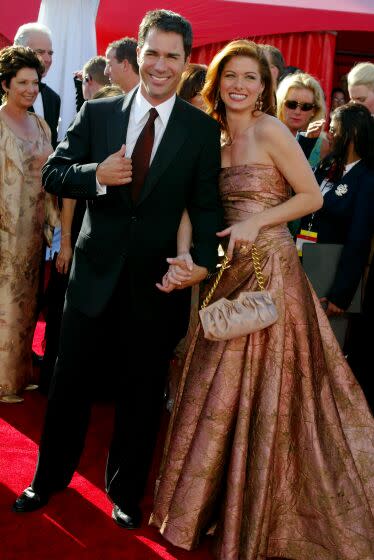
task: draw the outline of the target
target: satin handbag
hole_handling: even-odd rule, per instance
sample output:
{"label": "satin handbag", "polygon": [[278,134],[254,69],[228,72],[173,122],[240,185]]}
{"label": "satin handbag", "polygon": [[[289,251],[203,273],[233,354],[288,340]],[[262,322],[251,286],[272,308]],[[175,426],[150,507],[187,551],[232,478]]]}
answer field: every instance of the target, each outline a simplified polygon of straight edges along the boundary
{"label": "satin handbag", "polygon": [[250,334],[266,328],[275,323],[278,318],[278,313],[269,291],[264,290],[264,280],[261,269],[259,252],[253,243],[251,251],[255,274],[260,291],[242,291],[237,298],[233,300],[222,298],[213,303],[208,305],[216,289],[224,271],[229,267],[229,258],[225,256],[215,282],[202,303],[199,314],[205,338],[214,341],[228,340]]}

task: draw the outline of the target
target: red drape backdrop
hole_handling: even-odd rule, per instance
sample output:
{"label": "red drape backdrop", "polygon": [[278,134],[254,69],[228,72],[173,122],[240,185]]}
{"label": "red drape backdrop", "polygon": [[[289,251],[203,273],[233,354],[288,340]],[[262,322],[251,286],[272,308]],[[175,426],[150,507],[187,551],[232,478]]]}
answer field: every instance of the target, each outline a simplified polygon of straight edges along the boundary
{"label": "red drape backdrop", "polygon": [[[323,88],[328,101],[333,83],[334,62],[336,43],[336,33],[330,32],[312,32],[310,33],[293,33],[277,35],[266,35],[254,37],[249,37],[256,42],[264,44],[270,44],[278,48],[282,53],[285,59],[287,65],[295,66],[311,74],[319,80]],[[192,54],[192,61],[195,62],[209,64],[213,57],[227,42],[214,43],[193,49]]]}
{"label": "red drape backdrop", "polygon": [[11,44],[11,41],[6,37],[2,34],[0,32],[0,49],[1,49]]}

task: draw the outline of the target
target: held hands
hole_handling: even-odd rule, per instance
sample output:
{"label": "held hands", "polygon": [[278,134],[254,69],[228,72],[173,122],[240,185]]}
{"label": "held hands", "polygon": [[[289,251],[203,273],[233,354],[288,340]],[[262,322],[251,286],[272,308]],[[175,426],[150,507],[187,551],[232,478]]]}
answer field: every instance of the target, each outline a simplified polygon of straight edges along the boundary
{"label": "held hands", "polygon": [[130,183],[132,180],[132,166],[131,159],[125,157],[126,146],[123,144],[118,152],[112,154],[99,164],[96,170],[96,176],[98,181],[101,185],[112,186],[118,186]]}
{"label": "held hands", "polygon": [[157,288],[161,291],[168,293],[176,289],[183,289],[199,283],[206,278],[208,271],[205,267],[199,266],[193,263],[191,255],[188,253],[183,253],[174,258],[168,258],[167,261],[169,264],[169,269],[162,279],[162,282],[156,284]]}
{"label": "held hands", "polygon": [[56,260],[56,267],[57,271],[61,274],[67,274],[69,269],[72,258],[73,253],[70,241],[64,243],[61,239],[61,247]]}
{"label": "held hands", "polygon": [[336,316],[342,315],[344,313],[344,309],[342,309],[338,307],[327,299],[326,297],[323,297],[319,300],[321,304],[322,304],[327,316],[327,317]]}
{"label": "held hands", "polygon": [[255,241],[259,233],[261,227],[258,222],[256,216],[254,216],[249,219],[237,223],[217,233],[217,237],[225,237],[230,236],[226,254],[231,261],[233,254],[235,246],[244,246],[249,248]]}

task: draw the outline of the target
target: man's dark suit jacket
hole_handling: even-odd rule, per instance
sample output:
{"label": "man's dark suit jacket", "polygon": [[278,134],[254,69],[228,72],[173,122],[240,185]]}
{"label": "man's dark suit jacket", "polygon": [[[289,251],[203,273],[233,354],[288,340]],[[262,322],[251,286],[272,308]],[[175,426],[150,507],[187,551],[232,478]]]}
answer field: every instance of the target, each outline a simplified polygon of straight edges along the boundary
{"label": "man's dark suit jacket", "polygon": [[44,118],[51,130],[51,143],[53,148],[55,149],[57,145],[57,132],[58,124],[60,113],[60,109],[61,103],[60,96],[52,89],[46,84],[42,83],[40,89],[43,104],[44,114]]}
{"label": "man's dark suit jacket", "polygon": [[96,165],[120,149],[125,142],[131,104],[124,110],[124,96],[96,100],[85,103],[63,141],[43,169],[43,183],[47,191],[64,197],[88,199],[88,203],[80,234],[77,240],[66,301],[88,316],[97,316],[104,309],[114,290],[124,265],[130,277],[131,291],[129,298],[140,316],[149,319],[171,313],[177,308],[185,289],[163,295],[155,286],[167,268],[166,258],[177,254],[176,239],[183,208],[188,209],[193,229],[193,257],[195,263],[213,270],[217,259],[217,233],[222,227],[222,212],[218,194],[218,175],[220,167],[220,133],[218,124],[200,110],[177,98],[164,134],[152,163],[137,203],[132,203],[129,186],[108,187],[106,195],[96,196]]}
{"label": "man's dark suit jacket", "polygon": [[[318,232],[318,243],[344,244],[344,247],[338,267],[334,283],[328,298],[333,303],[344,310],[348,308],[355,293],[369,256],[371,239],[374,232],[374,171],[368,168],[362,160],[338,181],[334,184],[330,191],[325,194],[323,206],[314,216],[311,230]],[[320,167],[315,173],[317,181],[320,185],[328,172]],[[302,219],[301,228],[307,229],[311,216],[307,216]],[[343,186],[343,194],[339,195],[337,189],[339,185]]]}

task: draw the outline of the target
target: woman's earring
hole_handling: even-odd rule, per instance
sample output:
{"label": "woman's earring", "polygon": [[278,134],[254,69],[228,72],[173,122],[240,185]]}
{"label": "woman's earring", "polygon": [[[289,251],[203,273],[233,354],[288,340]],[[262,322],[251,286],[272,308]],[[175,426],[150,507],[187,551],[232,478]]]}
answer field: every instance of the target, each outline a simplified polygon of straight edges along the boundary
{"label": "woman's earring", "polygon": [[256,101],[255,105],[255,109],[259,111],[262,111],[263,105],[262,94],[259,94],[259,95]]}

